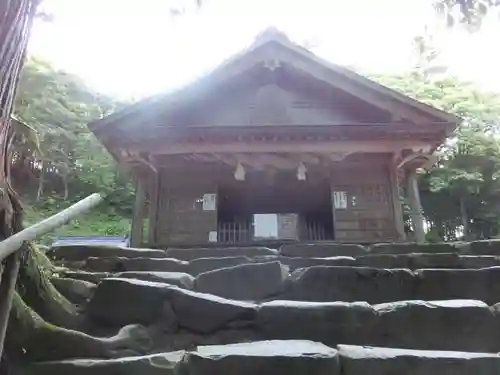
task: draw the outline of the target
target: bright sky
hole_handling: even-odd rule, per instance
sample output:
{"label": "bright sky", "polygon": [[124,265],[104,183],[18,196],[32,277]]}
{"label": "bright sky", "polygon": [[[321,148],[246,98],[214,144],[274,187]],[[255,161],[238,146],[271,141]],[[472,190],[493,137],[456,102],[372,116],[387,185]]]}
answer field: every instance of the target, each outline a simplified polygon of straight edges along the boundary
{"label": "bright sky", "polygon": [[[494,17],[484,24],[480,32],[471,35],[463,30],[448,31],[441,27],[435,28],[436,22],[430,0],[204,0],[202,8],[197,10],[192,0],[46,0],[55,18],[54,23],[35,25],[29,52],[49,59],[58,67],[80,75],[92,86],[102,91],[121,96],[141,96],[172,89],[188,82],[205,73],[226,58],[249,45],[257,34],[269,26],[275,26],[297,42],[314,42],[313,52],[333,62],[354,67],[365,72],[396,72],[408,69],[412,63],[412,38],[423,33],[426,24],[437,30],[437,42],[443,53],[442,58],[452,72],[468,80],[473,80],[486,89],[500,91],[500,55],[495,49],[500,33],[500,20]],[[173,17],[169,11],[174,5],[187,4],[185,15]]]}

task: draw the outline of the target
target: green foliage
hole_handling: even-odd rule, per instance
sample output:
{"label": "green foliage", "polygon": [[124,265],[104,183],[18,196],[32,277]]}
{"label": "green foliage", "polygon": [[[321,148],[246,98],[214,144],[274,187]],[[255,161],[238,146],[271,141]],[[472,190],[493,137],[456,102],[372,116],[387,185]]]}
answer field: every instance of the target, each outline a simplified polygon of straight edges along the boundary
{"label": "green foliage", "polygon": [[[76,219],[65,225],[59,228],[53,233],[47,235],[39,239],[39,243],[49,245],[58,235],[84,236],[89,235],[123,235],[128,233],[130,228],[130,216],[113,213],[108,204],[102,204],[101,210],[94,210],[80,216]],[[25,225],[34,224],[58,212],[66,206],[58,208],[57,203],[53,205],[54,199],[44,199],[44,204],[25,204]]]}
{"label": "green foliage", "polygon": [[439,15],[443,15],[446,19],[448,26],[452,27],[457,24],[462,24],[467,26],[471,30],[475,30],[480,27],[483,19],[491,10],[500,6],[500,0],[437,0],[435,3],[435,7]]}
{"label": "green foliage", "polygon": [[423,102],[457,115],[464,119],[462,126],[457,130],[453,138],[438,150],[438,161],[436,167],[430,171],[421,175],[420,184],[422,203],[428,223],[430,240],[453,240],[464,236],[468,239],[477,238],[490,238],[498,235],[500,231],[500,153],[500,95],[478,91],[471,83],[463,82],[456,78],[431,74],[433,59],[428,59],[426,64],[418,65],[411,74],[375,78],[381,83]]}
{"label": "green foliage", "polygon": [[[13,161],[12,174],[16,190],[21,193],[26,204],[26,220],[35,222],[60,210],[94,192],[106,195],[107,205],[101,205],[98,210],[73,222],[58,231],[67,234],[125,234],[128,230],[128,222],[127,218],[131,216],[133,188],[127,176],[119,171],[115,162],[111,156],[90,132],[86,126],[89,122],[107,115],[127,104],[97,93],[89,88],[78,77],[55,69],[45,61],[35,58],[29,58],[25,66],[19,83],[15,111],[16,115],[20,121],[16,122],[17,139]],[[29,129],[18,124],[29,124]],[[31,135],[36,132],[36,138]]]}

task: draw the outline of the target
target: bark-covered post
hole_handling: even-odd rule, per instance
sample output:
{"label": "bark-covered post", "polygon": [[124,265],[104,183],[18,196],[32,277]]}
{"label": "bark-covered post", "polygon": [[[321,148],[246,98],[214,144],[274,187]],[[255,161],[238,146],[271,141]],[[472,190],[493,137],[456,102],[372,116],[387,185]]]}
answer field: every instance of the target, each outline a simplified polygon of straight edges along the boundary
{"label": "bark-covered post", "polygon": [[[24,60],[29,37],[39,0],[1,0],[0,5],[0,239],[5,239],[22,228],[22,210],[19,199],[11,186],[9,173],[10,163],[9,147],[12,139],[12,131],[10,122],[17,85]],[[5,337],[6,327],[12,303],[12,298],[18,273],[20,258],[19,254],[12,254],[3,264],[4,268],[0,282],[0,296],[5,299],[0,301],[0,356],[3,351],[3,344]]]}
{"label": "bark-covered post", "polygon": [[400,194],[400,187],[398,179],[398,175],[397,165],[394,163],[390,163],[389,168],[390,190],[393,209],[394,223],[398,241],[406,241],[406,236],[404,227],[404,223],[403,208],[401,203]]}
{"label": "bark-covered post", "polygon": [[140,247],[143,242],[144,229],[144,222],[146,203],[146,190],[144,181],[139,177],[138,177],[136,182],[135,201],[133,210],[133,214],[131,226],[131,235],[130,241],[132,247]]}

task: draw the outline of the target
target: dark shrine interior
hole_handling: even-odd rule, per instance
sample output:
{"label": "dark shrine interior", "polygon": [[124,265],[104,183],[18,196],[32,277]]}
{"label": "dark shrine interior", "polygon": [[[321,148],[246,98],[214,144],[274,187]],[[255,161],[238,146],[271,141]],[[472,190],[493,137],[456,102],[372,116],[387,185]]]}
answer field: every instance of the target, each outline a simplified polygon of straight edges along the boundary
{"label": "dark shrine interior", "polygon": [[325,240],[332,240],[334,236],[333,223],[333,212],[331,197],[330,185],[327,180],[297,180],[296,171],[288,170],[275,173],[271,176],[262,171],[256,171],[247,174],[244,181],[233,181],[229,184],[219,186],[218,197],[218,223],[243,223],[252,224],[254,214],[298,214],[302,223],[307,226],[313,224],[322,228]]}

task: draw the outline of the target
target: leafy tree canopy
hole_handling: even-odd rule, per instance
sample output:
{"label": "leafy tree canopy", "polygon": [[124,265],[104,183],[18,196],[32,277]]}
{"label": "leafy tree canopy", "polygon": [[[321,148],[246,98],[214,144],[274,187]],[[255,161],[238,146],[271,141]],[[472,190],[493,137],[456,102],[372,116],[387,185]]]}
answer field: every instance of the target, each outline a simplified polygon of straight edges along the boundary
{"label": "leafy tree canopy", "polygon": [[437,0],[435,3],[435,7],[438,13],[445,16],[449,26],[453,26],[459,23],[464,24],[472,28],[473,30],[480,26],[483,19],[490,11],[498,10],[500,4],[500,0]]}
{"label": "leafy tree canopy", "polygon": [[55,69],[46,61],[36,58],[29,58],[23,70],[18,89],[15,111],[17,117],[36,131],[37,141],[25,140],[29,137],[20,137],[13,162],[13,176],[16,187],[23,195],[29,206],[40,207],[50,212],[95,192],[106,194],[109,204],[104,209],[106,215],[130,216],[133,189],[127,175],[119,171],[115,162],[93,135],[88,131],[87,124],[93,120],[103,117],[128,104],[98,93],[86,86],[79,77]]}

